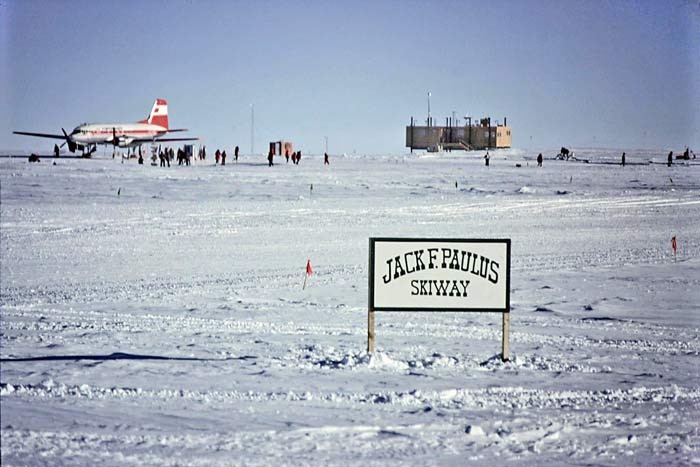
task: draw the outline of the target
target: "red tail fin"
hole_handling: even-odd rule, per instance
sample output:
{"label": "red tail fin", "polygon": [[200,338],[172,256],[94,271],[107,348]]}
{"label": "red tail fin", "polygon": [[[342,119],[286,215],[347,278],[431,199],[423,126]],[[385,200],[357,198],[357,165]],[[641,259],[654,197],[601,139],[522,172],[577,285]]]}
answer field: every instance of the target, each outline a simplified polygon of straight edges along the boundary
{"label": "red tail fin", "polygon": [[140,123],[147,123],[157,125],[167,129],[169,128],[168,117],[168,110],[167,101],[163,99],[157,99],[154,103],[151,111],[148,118],[139,122]]}

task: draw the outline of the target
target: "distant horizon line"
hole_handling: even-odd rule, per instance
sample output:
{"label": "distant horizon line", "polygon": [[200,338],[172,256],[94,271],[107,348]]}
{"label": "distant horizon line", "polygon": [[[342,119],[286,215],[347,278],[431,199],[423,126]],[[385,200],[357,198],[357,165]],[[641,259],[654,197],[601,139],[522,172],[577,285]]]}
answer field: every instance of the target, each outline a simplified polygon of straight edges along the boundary
{"label": "distant horizon line", "polygon": [[[428,152],[424,150],[415,150],[411,153],[409,149],[402,151],[371,152],[355,151],[329,152],[329,155],[334,156],[354,157],[357,156],[387,156],[406,155],[466,153],[470,154],[479,153],[483,153],[487,151],[494,152],[506,152],[510,151],[525,152],[544,152],[559,151],[558,147],[514,147],[507,148],[496,148],[482,149],[467,151],[462,150],[450,152],[446,151],[434,153]],[[667,147],[657,147],[635,148],[608,146],[565,146],[574,152],[594,150],[601,151],[631,152],[640,151],[646,152],[661,151],[671,151],[680,154],[688,147],[692,152],[693,147],[683,146],[679,149]],[[0,157],[7,158],[28,156],[33,153],[43,157],[54,157],[53,152],[14,148],[12,149],[0,149]],[[255,156],[265,157],[265,153],[259,152],[253,153],[241,152],[241,156]],[[325,154],[322,152],[304,152],[304,155],[310,157],[320,157]],[[80,156],[81,152],[77,151],[75,153],[63,152],[60,154],[65,155]],[[125,148],[120,148],[120,153],[125,153]],[[92,156],[99,155],[99,148]],[[163,145],[170,147],[170,145]]]}

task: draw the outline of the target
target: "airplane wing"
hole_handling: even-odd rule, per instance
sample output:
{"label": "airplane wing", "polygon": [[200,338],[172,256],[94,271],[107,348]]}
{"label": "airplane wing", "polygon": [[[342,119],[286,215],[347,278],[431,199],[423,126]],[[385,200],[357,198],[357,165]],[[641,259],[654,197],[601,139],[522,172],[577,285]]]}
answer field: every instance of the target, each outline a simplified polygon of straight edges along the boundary
{"label": "airplane wing", "polygon": [[41,133],[23,132],[17,131],[13,131],[13,134],[24,135],[38,137],[50,138],[63,140],[67,139],[65,135],[47,134]]}
{"label": "airplane wing", "polygon": [[200,139],[195,137],[196,138],[157,138],[153,140],[149,140],[149,141],[158,142],[165,142],[186,141],[197,141]]}
{"label": "airplane wing", "polygon": [[189,129],[181,128],[183,129],[169,129],[168,131],[169,133],[176,132],[182,132],[189,131]]}

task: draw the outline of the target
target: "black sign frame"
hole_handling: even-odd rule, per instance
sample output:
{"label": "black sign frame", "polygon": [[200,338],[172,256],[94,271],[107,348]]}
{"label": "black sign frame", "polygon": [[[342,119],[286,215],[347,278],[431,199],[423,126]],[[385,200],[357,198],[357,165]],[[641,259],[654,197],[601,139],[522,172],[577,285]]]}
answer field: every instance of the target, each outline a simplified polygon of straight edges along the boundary
{"label": "black sign frame", "polygon": [[[369,268],[368,281],[369,285],[368,296],[369,310],[374,311],[401,312],[485,312],[510,313],[511,250],[511,239],[488,239],[484,238],[474,239],[438,238],[415,238],[393,237],[369,237]],[[465,243],[502,243],[506,245],[506,280],[505,285],[506,295],[505,308],[474,308],[470,307],[444,308],[416,307],[374,307],[374,280],[375,244],[378,242],[406,243],[413,242]]]}

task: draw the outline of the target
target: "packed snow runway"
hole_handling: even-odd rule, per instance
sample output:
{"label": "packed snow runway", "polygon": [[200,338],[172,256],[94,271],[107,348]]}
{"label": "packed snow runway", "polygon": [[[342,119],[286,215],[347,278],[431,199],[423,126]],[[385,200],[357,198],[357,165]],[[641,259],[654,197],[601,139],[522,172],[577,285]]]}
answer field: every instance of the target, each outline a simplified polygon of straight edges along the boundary
{"label": "packed snow runway", "polygon": [[[532,152],[497,151],[486,168],[480,155],[333,157],[325,168],[321,157],[306,156],[298,166],[282,162],[269,169],[263,157],[221,167],[209,162],[163,168],[110,159],[52,160],[0,159],[1,391],[2,465],[108,464],[149,465],[348,465],[505,464],[700,464],[700,165],[663,166],[665,151],[628,151],[628,167],[614,165],[617,151],[580,151],[592,164],[548,160],[536,169]],[[511,362],[500,362],[501,315],[476,313],[376,313],[377,353],[366,354],[368,237],[512,238]],[[307,258],[315,271],[302,291]],[[670,238],[678,238],[678,254],[674,261]]]}

